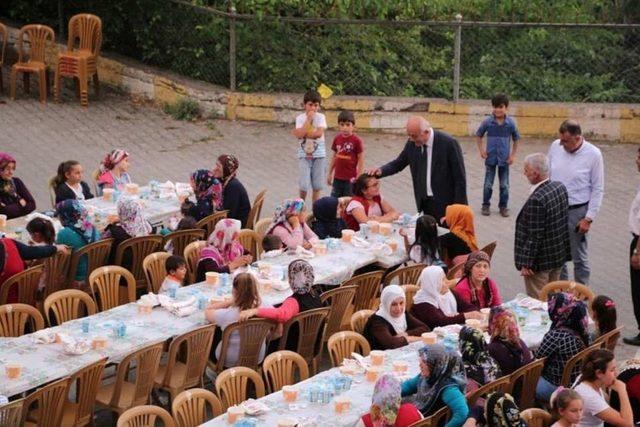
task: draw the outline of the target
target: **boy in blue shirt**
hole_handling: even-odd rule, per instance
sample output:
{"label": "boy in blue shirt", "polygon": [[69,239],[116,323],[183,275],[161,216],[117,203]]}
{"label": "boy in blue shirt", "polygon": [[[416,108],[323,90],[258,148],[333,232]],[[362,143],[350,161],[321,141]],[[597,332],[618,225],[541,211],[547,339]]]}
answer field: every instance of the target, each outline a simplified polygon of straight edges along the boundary
{"label": "boy in blue shirt", "polygon": [[[508,202],[509,180],[509,167],[513,162],[520,137],[515,121],[506,115],[509,101],[505,94],[497,94],[492,98],[493,114],[482,122],[476,133],[478,148],[481,156],[485,161],[486,168],[483,195],[483,201],[481,213],[486,216],[490,215],[490,206],[496,169],[498,169],[499,183],[499,211],[504,218],[509,216]],[[483,145],[483,136],[487,134],[486,149]],[[511,140],[513,140],[513,146],[511,146]]]}

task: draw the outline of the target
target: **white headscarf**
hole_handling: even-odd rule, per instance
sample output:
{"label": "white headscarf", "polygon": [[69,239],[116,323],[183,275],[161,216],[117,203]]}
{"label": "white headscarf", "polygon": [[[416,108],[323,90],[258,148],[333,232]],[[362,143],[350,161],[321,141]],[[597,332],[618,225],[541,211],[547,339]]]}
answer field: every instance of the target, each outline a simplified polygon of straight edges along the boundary
{"label": "white headscarf", "polygon": [[457,304],[454,296],[450,290],[443,295],[440,292],[441,287],[445,274],[442,268],[438,266],[429,266],[422,270],[421,274],[418,280],[419,290],[414,297],[414,304],[428,303],[440,309],[445,315],[450,316],[457,314]]}
{"label": "white headscarf", "polygon": [[390,308],[394,300],[395,300],[401,297],[406,300],[404,291],[399,285],[390,285],[385,287],[382,291],[380,299],[380,306],[376,313],[376,314],[389,322],[397,333],[398,334],[406,332],[407,328],[406,315],[405,313],[398,317],[393,317],[390,312]]}

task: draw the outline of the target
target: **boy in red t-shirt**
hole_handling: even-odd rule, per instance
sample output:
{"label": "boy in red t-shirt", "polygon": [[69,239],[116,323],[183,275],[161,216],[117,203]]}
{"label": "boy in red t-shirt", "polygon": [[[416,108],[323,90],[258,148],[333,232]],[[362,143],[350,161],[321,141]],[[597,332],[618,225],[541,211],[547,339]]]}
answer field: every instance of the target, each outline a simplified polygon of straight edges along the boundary
{"label": "boy in red t-shirt", "polygon": [[364,160],[364,146],[362,140],[354,133],[355,123],[355,117],[353,112],[349,111],[341,111],[338,117],[339,128],[340,132],[334,138],[331,149],[334,153],[331,159],[328,170],[327,183],[332,186],[332,191],[331,196],[339,198],[352,195],[352,185],[356,178],[363,172]]}

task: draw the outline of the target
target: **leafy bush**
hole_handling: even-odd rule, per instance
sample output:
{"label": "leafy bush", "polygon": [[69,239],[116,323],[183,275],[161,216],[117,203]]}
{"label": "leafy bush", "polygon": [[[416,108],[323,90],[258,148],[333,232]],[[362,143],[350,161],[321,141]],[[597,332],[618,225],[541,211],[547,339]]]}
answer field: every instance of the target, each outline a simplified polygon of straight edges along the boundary
{"label": "leafy bush", "polygon": [[199,105],[195,100],[187,98],[180,98],[178,101],[172,104],[167,103],[163,107],[163,111],[167,114],[171,116],[176,120],[189,121],[193,121],[199,118],[201,114],[201,111]]}

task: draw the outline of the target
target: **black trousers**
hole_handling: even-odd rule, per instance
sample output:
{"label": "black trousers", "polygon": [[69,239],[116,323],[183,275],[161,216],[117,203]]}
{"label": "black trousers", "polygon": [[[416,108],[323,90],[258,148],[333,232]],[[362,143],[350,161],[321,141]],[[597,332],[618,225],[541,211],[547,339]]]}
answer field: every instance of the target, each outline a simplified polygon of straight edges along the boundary
{"label": "black trousers", "polygon": [[435,205],[434,198],[432,197],[426,197],[421,199],[420,205],[420,209],[423,214],[433,216],[439,224],[439,222],[440,218],[437,218],[435,212]]}
{"label": "black trousers", "polygon": [[[631,293],[635,317],[638,325],[638,329],[640,329],[640,270],[634,269],[630,267]],[[638,240],[638,236],[633,236],[630,247],[630,257],[636,247]]]}

